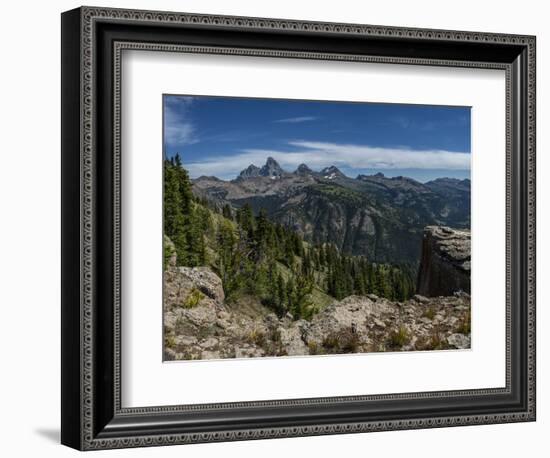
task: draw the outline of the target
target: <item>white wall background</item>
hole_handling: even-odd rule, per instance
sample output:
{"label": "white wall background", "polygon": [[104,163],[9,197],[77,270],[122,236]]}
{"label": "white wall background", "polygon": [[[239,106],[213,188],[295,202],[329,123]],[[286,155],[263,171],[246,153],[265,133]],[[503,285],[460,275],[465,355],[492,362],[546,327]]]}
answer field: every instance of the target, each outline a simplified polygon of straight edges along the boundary
{"label": "white wall background", "polygon": [[[0,348],[2,361],[0,383],[0,451],[3,456],[73,456],[77,453],[59,445],[60,323],[60,12],[80,5],[77,1],[61,0],[56,2],[11,2],[2,6],[0,93],[0,278]],[[104,6],[346,22],[527,34],[538,35],[538,277],[539,281],[538,314],[538,419],[537,423],[484,426],[247,442],[214,444],[103,452],[109,456],[174,456],[184,454],[189,457],[256,457],[307,456],[330,457],[347,454],[378,456],[432,457],[442,455],[447,458],[485,455],[508,457],[523,455],[544,456],[550,424],[550,397],[544,387],[549,385],[550,336],[545,331],[550,322],[547,306],[550,295],[544,281],[550,277],[548,200],[550,183],[544,176],[550,172],[550,160],[546,152],[550,147],[550,137],[544,128],[550,121],[550,96],[546,82],[550,79],[549,45],[550,38],[544,1],[518,0],[445,2],[430,0],[376,2],[275,0],[268,2],[240,0],[131,0],[99,1],[94,4]]]}

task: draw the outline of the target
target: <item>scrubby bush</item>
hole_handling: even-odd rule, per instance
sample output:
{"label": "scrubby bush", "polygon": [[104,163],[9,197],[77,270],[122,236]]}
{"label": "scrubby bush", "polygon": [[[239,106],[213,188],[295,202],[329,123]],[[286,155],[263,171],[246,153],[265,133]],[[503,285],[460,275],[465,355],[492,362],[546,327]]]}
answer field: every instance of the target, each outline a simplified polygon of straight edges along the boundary
{"label": "scrubby bush", "polygon": [[182,304],[184,308],[192,308],[196,307],[205,296],[201,291],[195,288],[193,288],[188,295],[183,304]]}
{"label": "scrubby bush", "polygon": [[396,330],[392,331],[389,336],[389,346],[393,348],[400,348],[409,343],[411,339],[409,332],[405,326],[401,326]]}

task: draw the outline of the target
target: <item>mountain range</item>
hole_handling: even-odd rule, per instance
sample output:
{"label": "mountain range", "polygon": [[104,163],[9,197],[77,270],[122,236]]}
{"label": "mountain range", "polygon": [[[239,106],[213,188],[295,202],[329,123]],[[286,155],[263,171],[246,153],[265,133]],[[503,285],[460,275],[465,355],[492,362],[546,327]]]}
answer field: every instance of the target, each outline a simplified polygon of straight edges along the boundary
{"label": "mountain range", "polygon": [[271,220],[281,223],[300,233],[307,241],[318,244],[327,242],[334,243],[343,253],[366,256],[376,262],[419,262],[423,227],[430,225],[442,225],[465,229],[470,227],[470,179],[438,178],[424,184],[405,176],[387,177],[381,173],[348,177],[333,165],[316,172],[305,164],[301,164],[294,172],[287,172],[270,156],[262,167],[252,164],[242,171],[235,179],[228,181],[209,176],[202,176],[192,181],[194,194],[220,207],[227,204],[236,209],[248,203],[256,213],[263,207]]}

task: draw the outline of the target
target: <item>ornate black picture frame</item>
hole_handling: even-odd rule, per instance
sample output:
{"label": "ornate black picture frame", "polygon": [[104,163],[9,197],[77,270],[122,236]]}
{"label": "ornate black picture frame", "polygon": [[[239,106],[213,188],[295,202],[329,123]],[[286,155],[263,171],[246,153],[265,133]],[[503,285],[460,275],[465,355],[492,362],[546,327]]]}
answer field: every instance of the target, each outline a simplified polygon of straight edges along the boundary
{"label": "ornate black picture frame", "polygon": [[[528,36],[237,17],[82,7],[62,14],[62,444],[84,450],[391,430],[528,421],[535,421],[535,37]],[[123,49],[314,59],[500,69],[506,71],[506,145],[507,157],[506,272],[506,386],[502,388],[456,391],[404,393],[400,394],[133,408],[121,407],[120,298],[120,56]]]}

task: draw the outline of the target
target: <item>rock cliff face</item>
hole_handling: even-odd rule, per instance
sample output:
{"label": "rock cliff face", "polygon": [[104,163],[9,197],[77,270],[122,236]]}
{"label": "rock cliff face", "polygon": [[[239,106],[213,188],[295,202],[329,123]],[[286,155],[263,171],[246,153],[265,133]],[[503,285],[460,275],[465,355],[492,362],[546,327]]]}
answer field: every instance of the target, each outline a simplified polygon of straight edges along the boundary
{"label": "rock cliff face", "polygon": [[429,298],[418,295],[406,302],[393,302],[373,295],[365,296],[350,296],[340,301],[336,301],[319,312],[310,321],[294,319],[289,315],[280,319],[253,298],[242,301],[238,305],[225,303],[221,279],[207,267],[195,268],[168,266],[165,276],[164,311],[164,360],[208,359],[330,354],[347,353],[470,348],[470,296],[465,293],[457,293],[448,297]]}
{"label": "rock cliff face", "polygon": [[418,283],[417,287],[418,293],[427,296],[447,296],[459,291],[470,293],[470,267],[471,253],[470,230],[457,230],[442,226],[427,226],[424,231],[421,260],[418,277]]}

